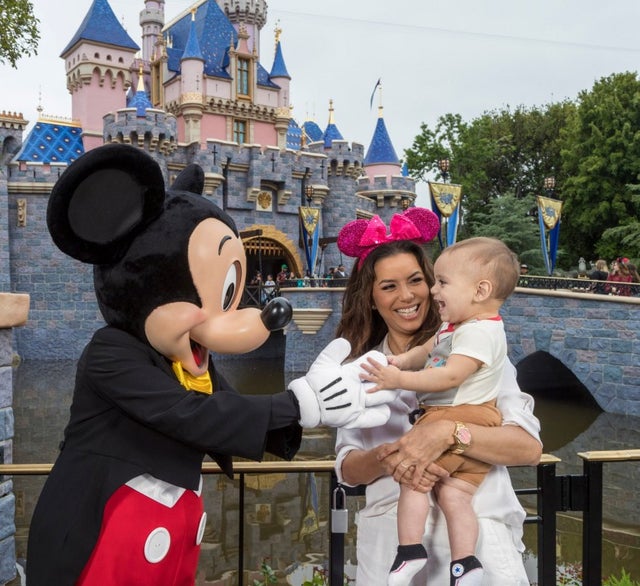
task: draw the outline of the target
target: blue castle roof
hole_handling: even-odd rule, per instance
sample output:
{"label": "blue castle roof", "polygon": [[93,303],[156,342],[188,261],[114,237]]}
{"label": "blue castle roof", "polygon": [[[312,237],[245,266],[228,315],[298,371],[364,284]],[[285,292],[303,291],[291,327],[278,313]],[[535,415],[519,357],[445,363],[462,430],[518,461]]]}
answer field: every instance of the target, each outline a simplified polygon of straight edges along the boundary
{"label": "blue castle roof", "polygon": [[183,59],[195,59],[204,60],[199,44],[195,26],[195,21],[192,19],[190,27],[189,34],[182,58]]}
{"label": "blue castle roof", "polygon": [[146,110],[153,107],[147,92],[143,87],[139,87],[143,84],[139,84],[137,91],[127,100],[127,107],[132,108],[136,108],[136,115],[139,117],[144,117],[146,114]]}
{"label": "blue castle roof", "polygon": [[107,0],[94,0],[89,10],[77,31],[60,55],[62,57],[78,43],[82,40],[97,42],[113,46],[128,48],[136,51],[140,48],[131,38],[117,19],[110,6]]}
{"label": "blue castle roof", "polygon": [[65,163],[70,164],[84,153],[84,149],[82,141],[82,130],[79,126],[69,123],[54,121],[38,120],[30,132],[20,151],[16,156],[16,160],[21,161],[42,163],[46,164],[55,163]]}
{"label": "blue castle roof", "polygon": [[291,79],[286,67],[283,56],[280,41],[278,41],[276,45],[276,49],[275,54],[274,61],[270,75],[272,77],[281,77]]}
{"label": "blue castle roof", "polygon": [[[236,47],[238,40],[238,34],[229,20],[214,0],[208,0],[197,6],[194,17],[190,12],[169,27],[164,34],[171,39],[171,46],[167,48],[168,60],[167,64],[169,71],[178,74],[181,70],[181,61],[184,57],[193,27],[200,51],[200,56],[204,61],[204,73],[209,76],[213,76],[228,79],[232,78],[226,70],[230,62],[228,52],[229,47],[232,42]],[[258,62],[257,71],[257,84],[275,88],[280,87],[270,81],[268,71]]]}
{"label": "blue castle roof", "polygon": [[311,142],[315,142],[323,140],[323,132],[316,122],[308,120],[303,123],[303,127],[304,131]]}
{"label": "blue castle roof", "polygon": [[334,123],[329,123],[325,131],[323,136],[324,140],[324,144],[326,148],[330,148],[333,140],[343,140],[343,137],[337,127]]}
{"label": "blue castle roof", "polygon": [[383,117],[380,115],[377,121],[376,127],[368,150],[364,161],[364,165],[382,164],[398,164],[400,163],[390,139]]}
{"label": "blue castle roof", "polygon": [[302,143],[302,130],[299,126],[294,119],[290,119],[286,137],[286,144],[287,148],[292,149],[297,151],[301,149]]}

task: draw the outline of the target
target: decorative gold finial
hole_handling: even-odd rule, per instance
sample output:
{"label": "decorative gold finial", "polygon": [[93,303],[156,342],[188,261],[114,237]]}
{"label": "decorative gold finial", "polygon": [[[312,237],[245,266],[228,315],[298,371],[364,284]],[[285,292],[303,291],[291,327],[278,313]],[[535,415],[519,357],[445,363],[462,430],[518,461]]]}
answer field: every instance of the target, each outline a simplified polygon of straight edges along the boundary
{"label": "decorative gold finial", "polygon": [[282,30],[279,25],[280,24],[280,20],[278,19],[275,24],[274,32],[275,34],[275,42],[276,48],[280,41],[280,37],[282,32]]}
{"label": "decorative gold finial", "polygon": [[192,21],[195,21],[196,9],[195,7],[191,9]]}
{"label": "decorative gold finial", "polygon": [[330,99],[329,104],[329,124],[334,124],[334,114],[333,101],[334,100]]}
{"label": "decorative gold finial", "polygon": [[142,61],[139,66],[139,74],[137,86],[137,91],[140,92],[144,92],[145,90],[143,76],[143,66]]}

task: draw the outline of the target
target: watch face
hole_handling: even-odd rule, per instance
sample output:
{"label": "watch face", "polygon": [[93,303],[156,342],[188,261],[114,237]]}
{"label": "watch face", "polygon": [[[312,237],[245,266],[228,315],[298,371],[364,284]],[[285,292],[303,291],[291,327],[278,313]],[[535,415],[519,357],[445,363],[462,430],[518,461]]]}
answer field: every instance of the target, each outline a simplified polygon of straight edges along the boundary
{"label": "watch face", "polygon": [[461,443],[466,445],[470,444],[471,440],[471,435],[469,430],[465,427],[462,427],[457,430],[456,435],[458,439]]}

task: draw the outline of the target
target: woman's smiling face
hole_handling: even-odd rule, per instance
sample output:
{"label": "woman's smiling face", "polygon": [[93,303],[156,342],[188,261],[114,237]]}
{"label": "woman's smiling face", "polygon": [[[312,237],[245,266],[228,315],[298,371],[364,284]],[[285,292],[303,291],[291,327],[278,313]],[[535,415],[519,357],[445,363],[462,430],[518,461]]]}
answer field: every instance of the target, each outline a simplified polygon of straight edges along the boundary
{"label": "woman's smiling face", "polygon": [[426,317],[430,304],[429,287],[424,274],[415,256],[410,253],[401,253],[395,255],[382,258],[375,264],[375,279],[372,292],[372,301],[374,306],[387,325],[391,335],[398,334],[405,336],[411,336],[420,328]]}

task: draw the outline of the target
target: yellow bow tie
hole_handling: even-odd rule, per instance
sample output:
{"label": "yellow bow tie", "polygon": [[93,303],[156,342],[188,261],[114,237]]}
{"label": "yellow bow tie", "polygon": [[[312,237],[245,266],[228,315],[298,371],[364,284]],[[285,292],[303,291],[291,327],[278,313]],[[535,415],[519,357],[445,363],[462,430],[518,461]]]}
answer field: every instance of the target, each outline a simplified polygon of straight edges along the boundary
{"label": "yellow bow tie", "polygon": [[190,390],[206,394],[212,394],[213,391],[212,382],[208,371],[197,377],[193,376],[189,372],[184,370],[181,363],[179,361],[175,361],[172,365],[173,370],[180,384],[188,390]]}

